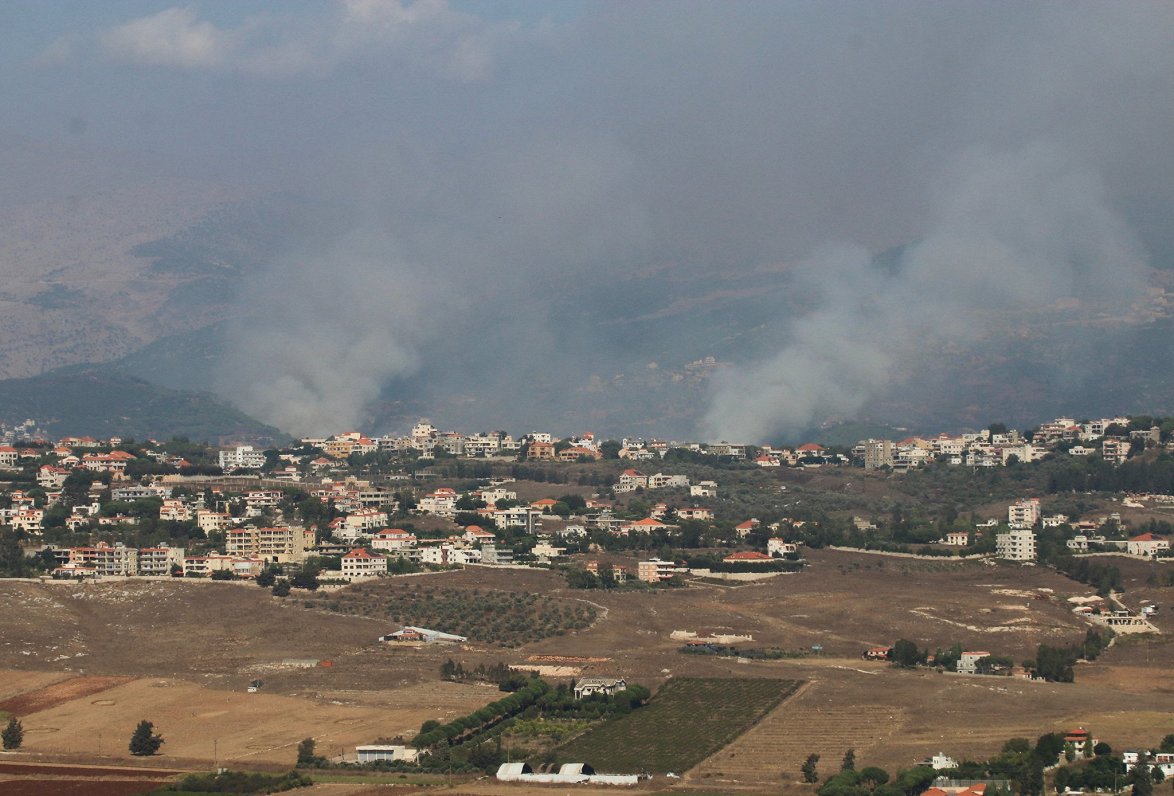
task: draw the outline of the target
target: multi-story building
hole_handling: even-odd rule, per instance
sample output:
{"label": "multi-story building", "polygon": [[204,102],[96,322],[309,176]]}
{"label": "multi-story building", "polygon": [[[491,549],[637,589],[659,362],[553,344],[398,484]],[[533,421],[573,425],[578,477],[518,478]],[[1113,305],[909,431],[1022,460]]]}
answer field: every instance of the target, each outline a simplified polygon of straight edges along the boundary
{"label": "multi-story building", "polygon": [[1036,540],[1036,533],[1028,528],[1018,528],[996,535],[996,556],[1006,560],[1021,562],[1035,561],[1037,557]]}
{"label": "multi-story building", "polygon": [[387,574],[387,558],[381,555],[369,553],[365,548],[357,548],[350,551],[341,557],[341,575],[343,579],[350,581],[361,579],[376,577]]}
{"label": "multi-story building", "polygon": [[165,545],[155,548],[142,548],[138,550],[138,570],[137,574],[145,576],[163,576],[170,575],[172,566],[177,565],[182,568],[185,555],[185,548],[174,548]]}
{"label": "multi-story building", "polygon": [[886,466],[891,467],[894,463],[894,446],[892,441],[886,439],[880,440],[870,439],[863,442],[863,449],[864,470],[869,471],[879,469]]}
{"label": "multi-story building", "polygon": [[254,450],[253,446],[238,446],[233,450],[220,450],[218,456],[219,466],[226,472],[241,469],[251,469],[258,470],[263,468],[266,460],[263,452]]}
{"label": "multi-story building", "polygon": [[226,555],[235,557],[256,558],[268,563],[297,563],[303,561],[308,550],[313,548],[315,541],[314,530],[298,527],[275,527],[265,528],[243,527],[230,529],[225,532],[225,545]]}
{"label": "multi-story building", "polygon": [[1014,528],[1031,528],[1039,521],[1041,515],[1039,498],[1022,499],[1008,507],[1008,523]]}
{"label": "multi-story building", "polygon": [[664,582],[670,580],[676,573],[677,568],[675,562],[658,559],[652,559],[638,562],[637,578],[643,582],[652,583]]}

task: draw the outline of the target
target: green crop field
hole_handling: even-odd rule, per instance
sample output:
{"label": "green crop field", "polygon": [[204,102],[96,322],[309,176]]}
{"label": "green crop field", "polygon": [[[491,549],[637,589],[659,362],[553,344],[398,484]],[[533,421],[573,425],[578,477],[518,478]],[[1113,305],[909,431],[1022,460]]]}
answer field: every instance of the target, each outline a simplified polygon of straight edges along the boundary
{"label": "green crop field", "polygon": [[763,679],[708,679],[676,678],[668,681],[648,704],[632,713],[605,723],[555,750],[559,761],[586,762],[603,773],[635,773],[646,771],[653,773],[684,772],[735,739],[797,689],[800,681]]}

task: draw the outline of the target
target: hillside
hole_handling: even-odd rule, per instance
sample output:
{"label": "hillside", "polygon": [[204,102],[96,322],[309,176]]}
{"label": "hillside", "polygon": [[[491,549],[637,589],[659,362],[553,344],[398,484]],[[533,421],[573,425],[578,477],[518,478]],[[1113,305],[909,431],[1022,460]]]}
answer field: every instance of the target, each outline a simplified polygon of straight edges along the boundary
{"label": "hillside", "polygon": [[168,438],[178,436],[204,441],[245,440],[266,444],[287,439],[281,432],[246,415],[220,399],[207,393],[176,390],[158,386],[115,369],[106,368],[76,367],[57,370],[35,377],[0,381],[0,421],[12,423],[35,417],[42,429],[56,436],[77,435]]}

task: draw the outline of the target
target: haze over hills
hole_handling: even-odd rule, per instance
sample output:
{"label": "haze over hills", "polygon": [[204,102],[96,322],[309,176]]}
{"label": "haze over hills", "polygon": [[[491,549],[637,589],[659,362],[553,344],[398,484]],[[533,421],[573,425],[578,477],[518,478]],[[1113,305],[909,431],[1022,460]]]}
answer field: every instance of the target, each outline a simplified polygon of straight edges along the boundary
{"label": "haze over hills", "polygon": [[1154,99],[1174,92],[1167,7],[977,3],[957,7],[754,4],[493,4],[309,2],[258,16],[247,3],[168,8],[131,0],[73,15],[50,9],[0,24],[0,97],[24,111],[0,143],[0,378],[34,377],[71,364],[108,364],[163,388],[203,390],[290,434],[399,429],[422,413],[448,425],[752,440],[801,438],[826,425],[859,419],[930,430],[1002,421],[1023,425],[1060,413],[1170,412],[1169,330],[1174,116]]}

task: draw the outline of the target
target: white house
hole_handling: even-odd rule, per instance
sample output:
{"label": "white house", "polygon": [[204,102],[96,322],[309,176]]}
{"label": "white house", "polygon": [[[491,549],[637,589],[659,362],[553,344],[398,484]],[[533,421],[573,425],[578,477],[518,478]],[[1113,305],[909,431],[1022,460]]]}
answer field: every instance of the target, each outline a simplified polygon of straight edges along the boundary
{"label": "white house", "polygon": [[579,699],[596,694],[611,696],[627,688],[626,680],[622,678],[589,677],[580,679],[574,686],[575,698]]}
{"label": "white house", "polygon": [[349,581],[376,577],[387,574],[387,560],[385,556],[377,554],[372,554],[363,548],[357,548],[347,553],[341,557],[341,574],[344,579]]}

